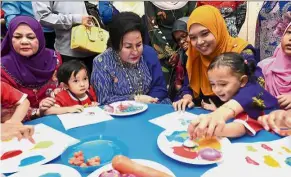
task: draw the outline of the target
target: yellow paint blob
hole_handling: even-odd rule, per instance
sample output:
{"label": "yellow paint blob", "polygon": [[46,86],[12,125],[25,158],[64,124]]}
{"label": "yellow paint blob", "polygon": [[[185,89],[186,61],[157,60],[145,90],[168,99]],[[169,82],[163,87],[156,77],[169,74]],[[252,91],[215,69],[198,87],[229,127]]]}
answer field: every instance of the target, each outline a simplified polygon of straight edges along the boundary
{"label": "yellow paint blob", "polygon": [[287,152],[287,153],[291,153],[291,150],[289,148],[282,146],[281,148]]}
{"label": "yellow paint blob", "polygon": [[207,147],[208,147],[219,150],[221,149],[221,145],[217,138],[213,137],[214,138],[203,138],[198,140],[197,143],[199,144],[198,149],[198,150],[203,149]]}
{"label": "yellow paint blob", "polygon": [[265,155],[264,158],[264,163],[269,166],[271,167],[280,168],[280,164],[272,157],[269,155]]}

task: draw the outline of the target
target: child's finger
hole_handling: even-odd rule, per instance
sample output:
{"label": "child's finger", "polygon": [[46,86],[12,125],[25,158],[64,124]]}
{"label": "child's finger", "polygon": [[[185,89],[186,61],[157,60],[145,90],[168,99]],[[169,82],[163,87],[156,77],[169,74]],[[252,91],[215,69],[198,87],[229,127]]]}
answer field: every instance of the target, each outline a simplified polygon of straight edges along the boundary
{"label": "child's finger", "polygon": [[215,104],[211,99],[210,97],[209,100],[210,104],[215,105]]}

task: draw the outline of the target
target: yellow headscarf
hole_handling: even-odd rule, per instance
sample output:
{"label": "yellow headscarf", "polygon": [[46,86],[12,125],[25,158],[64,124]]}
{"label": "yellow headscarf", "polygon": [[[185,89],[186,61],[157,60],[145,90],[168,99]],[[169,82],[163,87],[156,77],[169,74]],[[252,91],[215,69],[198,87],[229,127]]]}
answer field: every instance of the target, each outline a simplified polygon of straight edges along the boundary
{"label": "yellow headscarf", "polygon": [[188,73],[189,81],[190,86],[194,92],[194,97],[198,97],[201,90],[204,95],[209,96],[214,95],[209,82],[207,74],[207,69],[212,60],[217,56],[225,52],[234,52],[241,53],[245,48],[248,44],[248,42],[242,39],[238,38],[234,38],[230,36],[226,26],[226,24],[219,10],[212,6],[208,5],[204,5],[197,8],[192,12],[189,18],[187,25],[188,32],[192,24],[197,23],[205,27],[210,30],[210,31],[214,36],[217,42],[217,46],[213,53],[207,56],[204,56],[196,50],[193,46],[189,45],[187,53],[188,57],[186,68]]}

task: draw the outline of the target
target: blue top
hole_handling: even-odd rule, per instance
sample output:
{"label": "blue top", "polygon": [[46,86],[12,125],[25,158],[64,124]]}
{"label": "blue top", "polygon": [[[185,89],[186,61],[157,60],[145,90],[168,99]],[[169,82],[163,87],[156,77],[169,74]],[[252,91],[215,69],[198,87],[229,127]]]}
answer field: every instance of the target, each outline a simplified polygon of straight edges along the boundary
{"label": "blue top", "polygon": [[129,100],[133,100],[135,94],[144,94],[159,99],[159,103],[171,103],[167,92],[166,85],[159,60],[155,51],[152,47],[145,45],[143,47],[143,53],[140,60],[136,66],[126,66],[126,64],[122,64],[117,53],[111,48],[108,49],[104,52],[96,57],[93,62],[93,69],[91,77],[91,84],[93,85],[100,104],[109,104],[118,101]]}
{"label": "blue top", "polygon": [[111,3],[111,1],[99,1],[98,4],[98,10],[104,24],[107,24],[112,21],[112,17],[116,14],[119,13],[117,9],[115,8],[114,7]]}
{"label": "blue top", "polygon": [[[2,9],[5,13],[4,19],[5,17],[5,19],[7,29],[9,25],[11,20],[15,17],[18,16],[27,16],[34,17],[34,14],[31,1],[3,1],[2,4]],[[49,28],[43,27],[43,31],[46,32],[53,32],[54,30]]]}

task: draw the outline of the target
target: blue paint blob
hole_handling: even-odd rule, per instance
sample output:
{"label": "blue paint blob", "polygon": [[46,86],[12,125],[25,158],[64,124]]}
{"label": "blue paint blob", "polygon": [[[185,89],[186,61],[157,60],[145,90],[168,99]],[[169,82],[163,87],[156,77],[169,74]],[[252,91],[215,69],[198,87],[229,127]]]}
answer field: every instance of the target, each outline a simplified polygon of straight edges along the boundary
{"label": "blue paint blob", "polygon": [[291,166],[291,157],[289,157],[285,159],[285,163],[290,166]]}
{"label": "blue paint blob", "polygon": [[38,155],[29,157],[26,158],[21,160],[20,165],[18,166],[22,167],[20,166],[25,166],[30,165],[36,163],[45,159],[44,156]]}
{"label": "blue paint blob", "polygon": [[189,137],[187,131],[174,131],[171,135],[167,136],[166,137],[169,142],[174,141],[180,142],[182,143]]}
{"label": "blue paint blob", "polygon": [[58,173],[47,173],[45,174],[44,174],[38,177],[60,177],[62,176]]}

